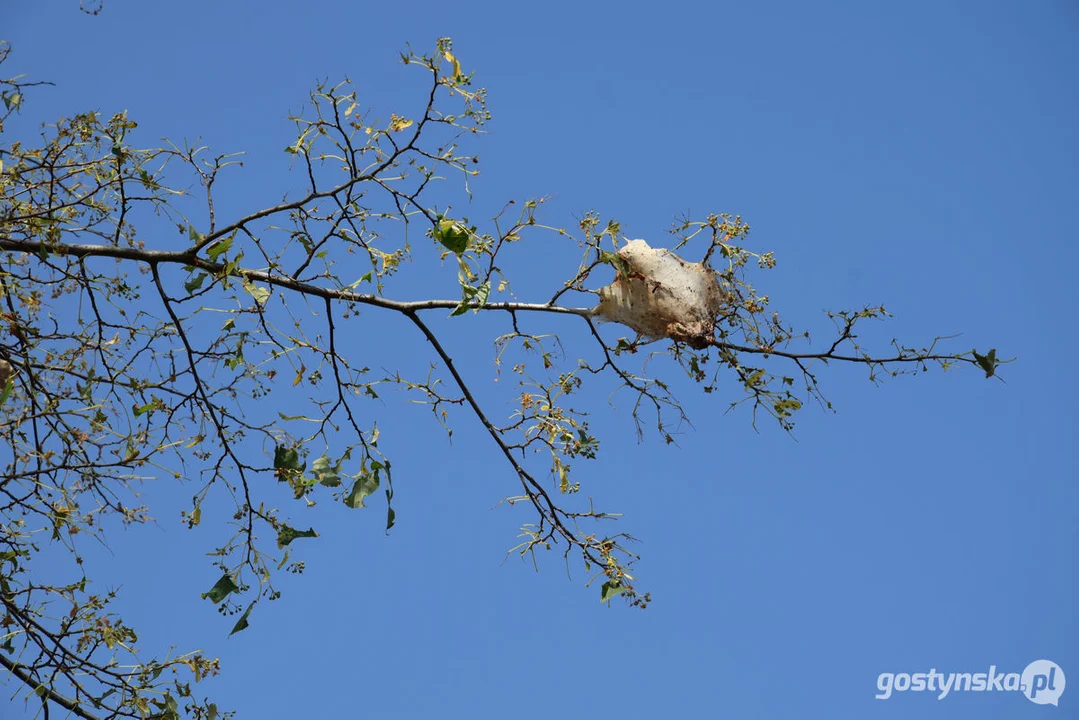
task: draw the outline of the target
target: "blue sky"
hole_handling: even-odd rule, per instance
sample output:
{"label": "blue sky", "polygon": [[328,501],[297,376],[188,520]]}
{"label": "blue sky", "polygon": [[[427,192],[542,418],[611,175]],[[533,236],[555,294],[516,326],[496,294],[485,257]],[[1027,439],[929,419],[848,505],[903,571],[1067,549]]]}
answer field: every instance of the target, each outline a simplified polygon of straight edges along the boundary
{"label": "blue sky", "polygon": [[[307,573],[284,581],[281,601],[260,605],[249,630],[228,639],[231,623],[198,596],[217,579],[204,555],[218,541],[210,513],[194,533],[179,524],[179,504],[191,490],[162,483],[145,490],[160,506],[157,525],[121,531],[98,559],[102,586],[123,585],[122,603],[147,655],[199,647],[222,659],[224,674],[203,688],[244,717],[515,717],[588,716],[951,718],[1075,717],[1079,701],[1079,491],[1076,484],[1076,203],[1079,199],[1079,7],[1072,2],[754,3],[142,3],[108,0],[100,17],[83,16],[73,4],[9,0],[0,11],[0,32],[15,48],[7,70],[58,83],[29,97],[20,128],[88,109],[128,112],[139,124],[137,145],[200,136],[216,150],[250,153],[220,191],[222,215],[272,205],[297,184],[282,149],[294,139],[285,115],[299,108],[315,80],[348,76],[381,115],[417,102],[423,79],[396,61],[406,42],[425,50],[445,35],[488,93],[494,120],[475,146],[482,160],[469,215],[489,218],[508,200],[551,195],[545,220],[570,227],[589,208],[619,218],[627,235],[662,244],[676,215],[728,211],[748,219],[753,248],[775,251],[780,266],[756,280],[790,322],[828,337],[824,311],[881,303],[897,316],[862,336],[884,349],[892,336],[916,344],[956,332],[955,350],[988,349],[1019,359],[992,382],[973,371],[926,374],[873,386],[859,368],[830,366],[821,375],[837,415],[807,405],[792,438],[766,423],[755,433],[747,414],[683,385],[677,388],[693,423],[670,447],[653,435],[637,444],[624,402],[609,408],[603,387],[586,397],[603,446],[598,460],[576,469],[585,493],[624,515],[621,528],[641,539],[638,575],[655,600],[645,612],[601,605],[579,569],[570,579],[553,553],[538,572],[506,554],[527,511],[495,506],[516,482],[475,420],[460,412],[452,446],[428,416],[393,395],[379,409],[385,449],[394,460],[398,525],[387,538],[379,514],[321,505],[309,517],[322,536],[304,546]],[[1038,706],[1011,693],[905,694],[875,700],[879,673],[1020,671],[1040,657],[1056,661],[1072,681],[1058,708]],[[508,408],[494,383],[489,340],[504,330],[498,318],[466,318],[464,323],[433,322],[497,414]],[[509,270],[524,300],[543,300],[575,267],[549,236],[516,248]],[[377,319],[379,363],[426,367],[423,339],[405,324]],[[565,331],[569,353],[586,342],[579,329],[552,319],[547,329]],[[30,718],[34,711],[3,698],[3,717]],[[400,300],[426,297],[429,286],[404,283]]]}

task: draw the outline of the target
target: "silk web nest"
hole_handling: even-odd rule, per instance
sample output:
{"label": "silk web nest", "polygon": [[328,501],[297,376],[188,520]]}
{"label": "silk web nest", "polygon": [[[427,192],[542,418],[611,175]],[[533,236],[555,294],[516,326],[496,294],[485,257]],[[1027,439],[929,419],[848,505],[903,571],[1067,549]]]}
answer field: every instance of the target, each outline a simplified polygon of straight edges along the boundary
{"label": "silk web nest", "polygon": [[597,291],[601,300],[591,313],[602,321],[616,322],[629,327],[648,340],[667,338],[685,343],[697,349],[705,348],[713,340],[716,321],[728,301],[729,295],[723,290],[715,273],[706,262],[690,263],[666,248],[652,248],[644,240],[636,239],[627,242],[610,260],[616,271],[615,281]]}

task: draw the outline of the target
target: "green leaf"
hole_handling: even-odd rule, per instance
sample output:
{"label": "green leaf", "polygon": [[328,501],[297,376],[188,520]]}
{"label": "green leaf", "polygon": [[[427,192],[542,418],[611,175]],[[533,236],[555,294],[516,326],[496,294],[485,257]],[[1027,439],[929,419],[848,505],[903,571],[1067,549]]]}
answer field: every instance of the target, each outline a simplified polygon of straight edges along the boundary
{"label": "green leaf", "polygon": [[243,344],[245,335],[241,334],[241,338],[237,344],[234,356],[226,361],[225,365],[231,370],[234,370],[244,363]]}
{"label": "green leaf", "polygon": [[272,293],[267,289],[257,285],[246,277],[243,282],[244,290],[253,297],[258,305],[262,305],[268,300]]}
{"label": "green leaf", "polygon": [[347,287],[349,290],[353,290],[365,282],[371,282],[373,278],[373,271],[369,271],[366,273],[357,280]]}
{"label": "green leaf", "polygon": [[151,402],[141,406],[135,405],[132,408],[133,414],[137,417],[149,412],[153,409],[155,404],[154,402]]}
{"label": "green leaf", "polygon": [[467,297],[463,299],[460,304],[450,313],[449,317],[454,317],[462,315],[466,313],[469,308],[468,301]]}
{"label": "green leaf", "polygon": [[319,483],[328,487],[336,487],[341,485],[340,471],[341,461],[331,466],[331,459],[327,456],[321,456],[312,463],[312,472]]}
{"label": "green leaf", "polygon": [[230,574],[225,573],[208,592],[201,594],[201,598],[205,599],[208,598],[215,604],[220,602],[231,593],[236,591],[240,588],[233,580]]}
{"label": "green leaf", "polygon": [[296,538],[311,538],[318,537],[317,532],[312,528],[306,531],[299,531],[284,524],[278,532],[277,545],[279,549],[283,548],[288,545]]}
{"label": "green leaf", "polygon": [[630,267],[628,262],[622,257],[615,253],[607,251],[601,251],[600,256],[600,262],[608,264],[612,266],[620,276],[624,277],[630,275]]}
{"label": "green leaf", "polygon": [[[249,625],[248,619],[256,602],[252,602],[238,620],[229,635],[230,636],[247,628]],[[213,713],[216,718],[216,706],[213,706]]]}
{"label": "green leaf", "polygon": [[606,581],[601,588],[601,602],[606,602],[610,600],[614,597],[624,592],[625,588],[619,583],[614,581]]}
{"label": "green leaf", "polygon": [[989,350],[987,354],[983,356],[976,351],[972,351],[977,364],[986,372],[986,378],[992,377],[995,373],[996,368],[999,363],[996,357],[996,348]]}
{"label": "green leaf", "polygon": [[448,249],[460,256],[467,248],[470,236],[469,230],[459,223],[451,219],[441,219],[433,231],[435,239]]}
{"label": "green leaf", "polygon": [[274,462],[274,468],[279,470],[284,469],[297,471],[301,471],[305,468],[305,464],[300,464],[299,453],[295,447],[288,447],[279,445],[275,447]]}
{"label": "green leaf", "polygon": [[240,263],[244,256],[242,251],[239,251],[234,257],[233,259],[225,263],[223,270],[223,274],[226,276],[233,276],[237,274],[236,270],[240,267]]}
{"label": "green leaf", "polygon": [[211,261],[216,262],[221,255],[229,250],[236,235],[233,235],[213,243],[207,250],[207,255]]}
{"label": "green leaf", "polygon": [[345,499],[345,504],[351,508],[357,508],[366,507],[364,503],[364,499],[376,491],[379,487],[379,479],[377,473],[369,473],[365,471],[360,478],[356,480],[349,494]]}
{"label": "green leaf", "polygon": [[18,110],[20,106],[23,97],[21,93],[17,92],[2,93],[2,99],[7,110]]}
{"label": "green leaf", "polygon": [[279,417],[284,420],[288,421],[305,420],[303,421],[316,422],[313,419],[306,416],[300,415],[291,416],[283,413],[279,412]]}
{"label": "green leaf", "polygon": [[387,479],[387,485],[385,491],[387,502],[387,521],[386,530],[387,532],[395,525],[396,514],[392,506],[392,502],[394,494],[392,479],[388,463],[386,467]]}
{"label": "green leaf", "polygon": [[190,294],[194,293],[196,290],[200,289],[207,276],[204,272],[184,283],[184,289]]}
{"label": "green leaf", "polygon": [[479,288],[466,284],[462,284],[462,301],[454,308],[449,317],[455,317],[466,313],[469,309],[473,309],[477,313],[486,303],[490,293],[490,282],[485,282]]}
{"label": "green leaf", "polygon": [[196,243],[202,240],[203,238],[202,234],[198,232],[194,226],[190,225],[189,224],[188,229],[189,240]]}
{"label": "green leaf", "polygon": [[475,299],[474,312],[478,313],[479,309],[486,305],[491,290],[490,281],[483,283],[478,289]]}
{"label": "green leaf", "polygon": [[[13,393],[14,387],[14,382],[13,378],[8,378],[4,389],[0,395],[0,406],[3,406]],[[87,383],[87,389],[91,383]]]}

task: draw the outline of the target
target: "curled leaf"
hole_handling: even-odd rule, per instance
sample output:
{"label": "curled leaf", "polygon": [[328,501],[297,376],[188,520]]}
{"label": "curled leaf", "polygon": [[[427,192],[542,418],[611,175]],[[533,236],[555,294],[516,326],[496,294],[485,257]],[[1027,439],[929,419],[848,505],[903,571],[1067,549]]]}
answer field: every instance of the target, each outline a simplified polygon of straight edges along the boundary
{"label": "curled leaf", "polygon": [[448,218],[439,220],[439,221],[433,232],[435,239],[448,249],[459,255],[463,253],[467,248],[469,242],[470,236],[469,230],[458,222]]}
{"label": "curled leaf", "polygon": [[460,62],[456,58],[451,52],[445,50],[444,54],[444,58],[449,62],[453,64],[454,73],[453,74],[455,79],[462,75],[461,66]]}

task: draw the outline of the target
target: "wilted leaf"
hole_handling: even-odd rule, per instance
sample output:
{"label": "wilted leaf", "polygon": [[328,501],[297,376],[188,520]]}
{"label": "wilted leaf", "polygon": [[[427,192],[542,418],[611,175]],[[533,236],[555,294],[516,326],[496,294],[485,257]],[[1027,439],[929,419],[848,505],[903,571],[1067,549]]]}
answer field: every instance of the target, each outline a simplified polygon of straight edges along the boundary
{"label": "wilted leaf", "polygon": [[295,538],[311,538],[318,537],[317,532],[312,528],[306,531],[299,531],[284,524],[278,532],[277,544],[279,549],[289,545]]}

